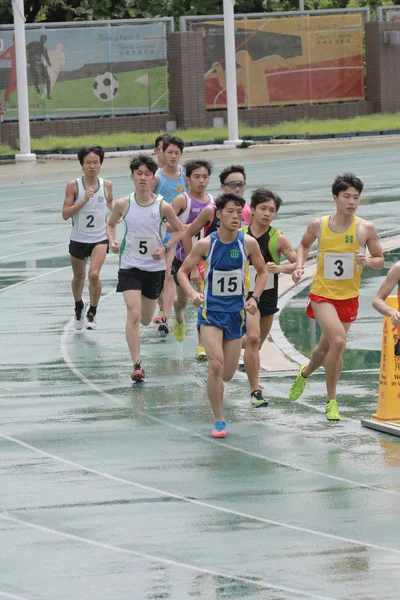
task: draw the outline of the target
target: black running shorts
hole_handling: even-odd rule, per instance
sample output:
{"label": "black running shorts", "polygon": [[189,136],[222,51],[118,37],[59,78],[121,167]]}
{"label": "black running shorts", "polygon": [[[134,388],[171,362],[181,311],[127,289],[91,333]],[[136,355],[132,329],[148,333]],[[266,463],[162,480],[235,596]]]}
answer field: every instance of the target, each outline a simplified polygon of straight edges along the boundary
{"label": "black running shorts", "polygon": [[134,267],[129,269],[119,269],[118,274],[118,282],[116,290],[118,292],[123,292],[131,290],[140,290],[145,297],[151,299],[156,299],[160,296],[163,289],[165,276],[165,270],[152,272],[140,270],[140,269]]}
{"label": "black running shorts", "polygon": [[107,254],[109,250],[109,243],[108,238],[99,242],[93,243],[84,243],[76,241],[71,240],[69,244],[69,251],[70,255],[77,259],[84,260],[91,256],[93,249],[98,245],[103,244],[107,244]]}

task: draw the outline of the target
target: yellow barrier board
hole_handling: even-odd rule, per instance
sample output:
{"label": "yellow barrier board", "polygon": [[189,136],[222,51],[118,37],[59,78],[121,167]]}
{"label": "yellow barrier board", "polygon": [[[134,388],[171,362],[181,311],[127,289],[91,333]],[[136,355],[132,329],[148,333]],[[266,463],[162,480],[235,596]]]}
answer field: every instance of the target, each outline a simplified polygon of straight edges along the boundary
{"label": "yellow barrier board", "polygon": [[[384,316],[384,322],[382,340],[382,346],[380,366],[380,375],[378,391],[378,405],[376,413],[372,415],[372,419],[380,421],[400,422],[400,356],[395,356],[395,347],[398,340],[398,333],[397,328],[394,328],[389,317]],[[393,295],[386,298],[386,303],[393,308],[398,309],[398,297]]]}

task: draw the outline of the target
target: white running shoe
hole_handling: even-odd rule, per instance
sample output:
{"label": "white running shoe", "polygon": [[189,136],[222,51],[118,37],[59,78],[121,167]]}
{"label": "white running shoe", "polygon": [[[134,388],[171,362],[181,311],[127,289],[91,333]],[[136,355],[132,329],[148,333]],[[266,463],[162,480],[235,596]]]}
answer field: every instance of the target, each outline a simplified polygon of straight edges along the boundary
{"label": "white running shoe", "polygon": [[85,326],[85,318],[87,302],[83,301],[84,306],[83,306],[82,310],[79,311],[75,310],[74,317],[74,328],[77,330],[82,330]]}
{"label": "white running shoe", "polygon": [[95,330],[97,326],[96,317],[96,315],[92,315],[92,314],[88,312],[86,315],[86,329],[91,330]]}

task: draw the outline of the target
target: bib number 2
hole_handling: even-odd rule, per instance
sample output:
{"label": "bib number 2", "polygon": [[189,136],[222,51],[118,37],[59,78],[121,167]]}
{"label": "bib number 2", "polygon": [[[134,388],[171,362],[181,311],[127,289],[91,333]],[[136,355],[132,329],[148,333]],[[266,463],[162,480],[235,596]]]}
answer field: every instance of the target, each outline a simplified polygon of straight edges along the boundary
{"label": "bib number 2", "polygon": [[79,215],[78,226],[81,231],[98,231],[104,228],[105,224],[105,220],[104,215],[96,213],[95,214],[80,212]]}

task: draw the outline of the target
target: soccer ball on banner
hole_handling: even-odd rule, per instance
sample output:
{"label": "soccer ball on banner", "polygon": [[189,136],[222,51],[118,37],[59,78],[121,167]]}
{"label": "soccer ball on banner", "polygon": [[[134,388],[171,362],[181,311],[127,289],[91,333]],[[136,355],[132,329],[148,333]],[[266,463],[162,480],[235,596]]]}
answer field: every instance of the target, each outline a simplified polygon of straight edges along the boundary
{"label": "soccer ball on banner", "polygon": [[97,75],[93,83],[93,90],[96,97],[105,102],[113,100],[117,95],[119,91],[119,85],[118,81],[114,75],[110,72],[106,72],[102,74]]}

